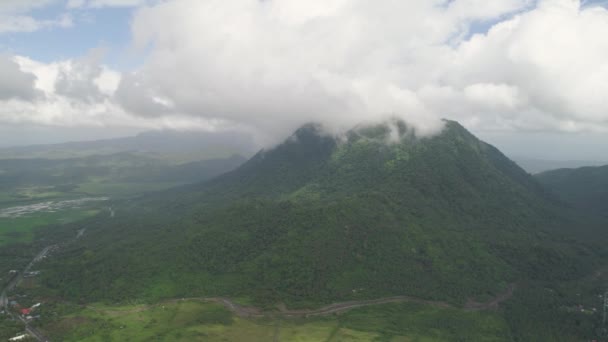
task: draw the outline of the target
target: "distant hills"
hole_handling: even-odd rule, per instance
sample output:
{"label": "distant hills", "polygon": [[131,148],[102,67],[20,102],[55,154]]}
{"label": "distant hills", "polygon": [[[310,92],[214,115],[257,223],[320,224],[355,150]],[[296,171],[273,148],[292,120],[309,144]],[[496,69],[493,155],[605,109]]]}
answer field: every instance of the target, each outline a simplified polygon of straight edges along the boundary
{"label": "distant hills", "polygon": [[0,206],[24,202],[88,195],[128,196],[206,180],[232,170],[247,160],[256,150],[250,136],[230,132],[220,133],[162,131],[143,133],[134,137],[50,145],[40,145],[0,149]]}
{"label": "distant hills", "polygon": [[494,147],[479,140],[456,122],[448,122],[442,134],[430,138],[419,137],[401,121],[355,128],[342,139],[324,135],[318,125],[303,126],[282,144],[270,150],[260,152],[239,168],[211,181],[147,196],[139,200],[115,203],[116,217],[99,217],[87,224],[87,234],[80,243],[51,260],[45,273],[45,284],[59,295],[89,301],[123,301],[137,298],[150,300],[188,296],[226,296],[246,298],[262,306],[285,302],[292,306],[306,306],[341,300],[399,295],[447,301],[461,306],[469,298],[489,298],[503,292],[511,283],[536,280],[557,281],[580,277],[591,272],[598,258],[586,237],[598,237],[537,181]]}
{"label": "distant hills", "polygon": [[561,169],[544,172],[536,175],[538,181],[553,191],[563,199],[583,211],[591,211],[608,217],[608,165],[597,167],[585,167],[573,169]]}
{"label": "distant hills", "polygon": [[552,160],[538,159],[514,156],[514,161],[524,169],[528,172],[532,174],[536,174],[547,171],[566,168],[575,168],[591,166],[600,166],[608,164],[608,161],[601,161],[579,160]]}
{"label": "distant hills", "polygon": [[159,159],[166,159],[177,162],[189,162],[207,159],[214,159],[228,157],[235,155],[250,156],[257,151],[251,136],[242,133],[232,132],[192,132],[170,131],[151,131],[142,133],[137,136],[93,141],[73,142],[58,144],[25,146],[6,148],[0,148],[0,159],[30,158],[59,159],[76,158],[97,155],[105,155],[126,152],[142,155]]}

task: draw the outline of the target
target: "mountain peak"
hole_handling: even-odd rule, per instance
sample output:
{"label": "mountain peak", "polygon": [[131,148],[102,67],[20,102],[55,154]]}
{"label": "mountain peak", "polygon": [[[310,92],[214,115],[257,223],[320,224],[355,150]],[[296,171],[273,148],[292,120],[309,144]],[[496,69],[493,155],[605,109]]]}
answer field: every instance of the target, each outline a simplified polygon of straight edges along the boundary
{"label": "mountain peak", "polygon": [[[155,261],[131,260],[129,266],[111,271],[126,279],[135,273],[151,279],[160,275],[170,278],[168,264],[180,262],[182,270],[196,270],[202,275],[190,278],[191,271],[175,287],[173,295],[198,289],[206,296],[246,294],[261,302],[351,299],[354,295],[353,289],[363,289],[362,297],[406,295],[462,302],[468,297],[499,290],[501,286],[523,275],[534,276],[527,265],[542,257],[543,266],[559,260],[532,249],[529,260],[512,257],[532,247],[547,236],[558,211],[537,188],[534,179],[494,148],[480,141],[456,122],[447,122],[442,134],[418,138],[404,123],[396,122],[361,127],[349,131],[352,138],[340,140],[324,133],[318,124],[309,124],[298,129],[290,139],[270,150],[261,152],[238,169],[209,183],[172,194],[179,208],[189,208],[176,214],[174,210],[149,210],[153,203],[140,204],[148,212],[166,212],[171,223],[155,226],[154,222],[119,224],[121,218],[115,218],[100,230],[92,229],[85,239],[104,241],[104,246],[113,246],[112,239],[133,242],[139,256],[145,248],[157,252],[148,254]],[[105,272],[83,272],[121,264],[110,258],[89,261],[71,275],[61,274],[61,280],[72,284],[95,284],[96,288],[110,288],[107,293],[120,295],[124,290],[105,279],[81,279],[83,273],[92,278]],[[142,281],[130,291],[145,292],[147,282]],[[221,291],[216,289],[230,279],[231,288]],[[387,143],[387,139],[396,132],[399,143]],[[158,240],[144,239],[152,231],[159,235]],[[165,203],[167,196],[160,194],[158,203]],[[104,255],[114,256],[111,250]]]}

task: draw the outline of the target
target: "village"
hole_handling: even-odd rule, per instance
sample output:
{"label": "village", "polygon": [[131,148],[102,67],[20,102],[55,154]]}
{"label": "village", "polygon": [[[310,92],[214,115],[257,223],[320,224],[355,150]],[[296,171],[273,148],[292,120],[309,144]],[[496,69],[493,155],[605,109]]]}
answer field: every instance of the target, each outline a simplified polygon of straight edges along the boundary
{"label": "village", "polygon": [[35,321],[41,319],[40,308],[44,303],[34,301],[28,294],[18,292],[14,294],[14,290],[21,286],[25,288],[31,287],[37,277],[42,272],[35,270],[30,270],[34,263],[47,257],[52,248],[47,247],[28,265],[24,271],[12,270],[9,271],[5,282],[5,286],[0,295],[0,319],[5,322],[10,321],[23,325],[23,331],[8,339],[10,341],[27,341],[31,340],[42,341],[49,341],[38,330],[30,325]]}

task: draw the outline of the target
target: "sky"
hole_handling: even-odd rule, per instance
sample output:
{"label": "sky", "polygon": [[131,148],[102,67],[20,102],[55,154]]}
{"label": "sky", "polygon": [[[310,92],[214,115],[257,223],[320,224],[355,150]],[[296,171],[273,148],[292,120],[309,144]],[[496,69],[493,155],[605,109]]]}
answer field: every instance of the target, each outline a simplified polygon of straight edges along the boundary
{"label": "sky", "polygon": [[608,1],[548,0],[304,0],[0,0],[0,146],[109,138],[160,129],[215,131],[238,129],[255,135],[260,146],[272,145],[288,136],[296,127],[312,121],[323,123],[329,131],[338,133],[361,123],[371,123],[397,117],[411,125],[421,135],[434,135],[442,130],[442,118],[457,120],[474,133],[511,155],[554,160],[608,160]]}

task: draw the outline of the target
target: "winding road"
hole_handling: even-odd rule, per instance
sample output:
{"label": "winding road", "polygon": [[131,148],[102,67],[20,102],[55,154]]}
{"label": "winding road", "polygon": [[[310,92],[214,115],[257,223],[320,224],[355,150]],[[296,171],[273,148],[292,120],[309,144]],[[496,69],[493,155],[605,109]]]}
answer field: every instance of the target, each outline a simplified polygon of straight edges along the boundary
{"label": "winding road", "polygon": [[[142,306],[129,310],[120,310],[102,309],[91,306],[87,306],[88,309],[94,310],[99,312],[115,314],[127,314],[145,311],[166,304],[187,301],[213,302],[222,305],[236,315],[243,318],[274,317],[296,318],[320,316],[324,316],[346,312],[358,308],[394,303],[412,302],[444,308],[459,308],[445,302],[439,301],[432,301],[406,296],[396,296],[370,300],[350,301],[331,304],[317,309],[288,310],[284,305],[278,305],[278,311],[265,312],[261,309],[256,307],[240,305],[228,298],[218,297],[198,297],[175,299],[168,300],[155,304]],[[469,301],[462,309],[466,311],[471,311],[494,310],[498,308],[499,304],[509,299],[513,294],[516,287],[515,284],[511,284],[504,293],[498,295],[490,301],[483,303]]]}

